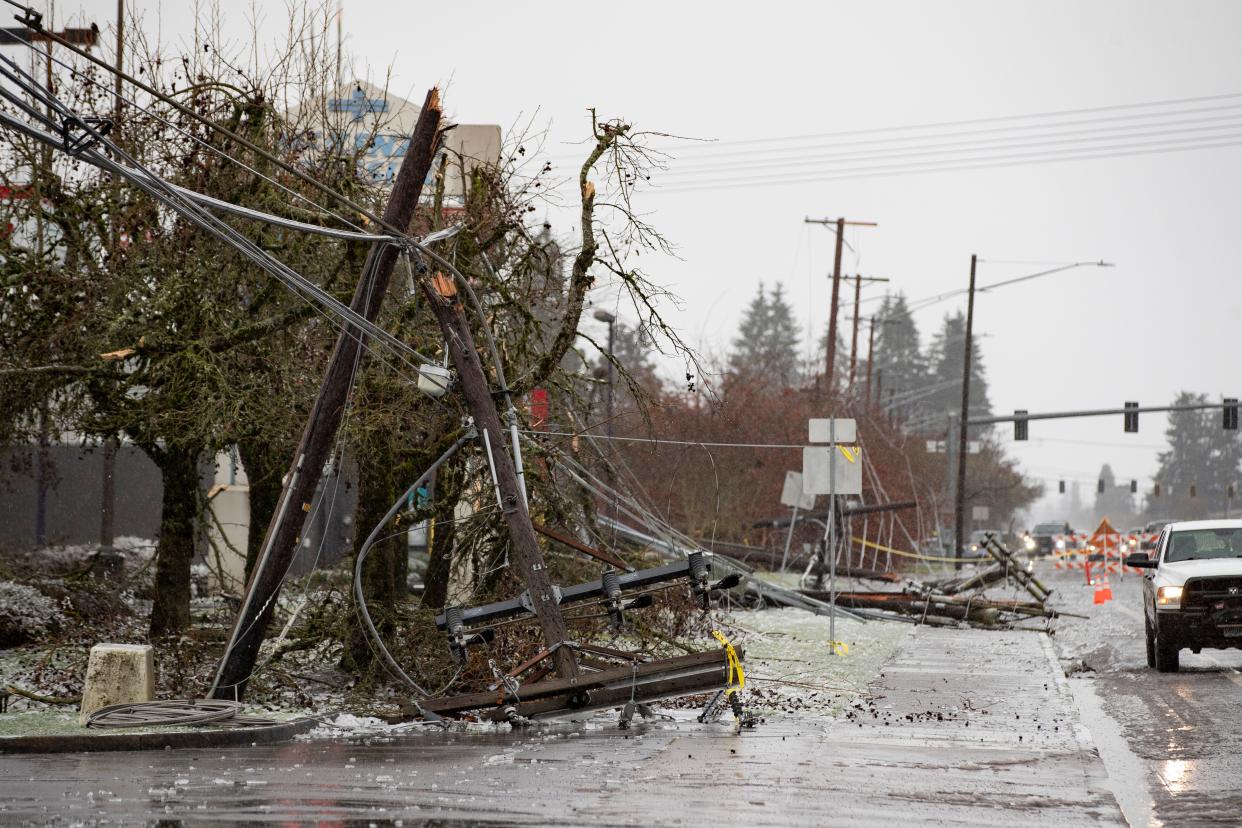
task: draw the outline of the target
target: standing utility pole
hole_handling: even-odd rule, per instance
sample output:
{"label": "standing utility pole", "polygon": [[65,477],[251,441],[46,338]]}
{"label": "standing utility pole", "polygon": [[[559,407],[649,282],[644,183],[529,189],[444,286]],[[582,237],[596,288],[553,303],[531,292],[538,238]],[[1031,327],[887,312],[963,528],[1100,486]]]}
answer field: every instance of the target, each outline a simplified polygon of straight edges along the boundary
{"label": "standing utility pole", "polygon": [[972,361],[972,347],[973,315],[976,279],[977,256],[972,254],[971,260],[966,323],[964,338],[964,359],[961,402],[958,439],[958,452],[957,481],[955,503],[955,555],[958,559],[955,567],[960,568],[964,541],[964,500],[966,481],[966,466],[970,388]]}
{"label": "standing utility pole", "polygon": [[844,240],[844,229],[846,225],[875,227],[876,223],[868,222],[848,221],[843,218],[831,219],[812,219],[808,217],[804,219],[804,223],[828,226],[835,225],[836,238],[835,242],[834,265],[826,350],[825,392],[830,398],[832,390],[836,352],[837,322],[842,259]]}
{"label": "standing utility pole", "polygon": [[873,277],[866,277],[856,274],[854,278],[855,282],[854,311],[848,388],[853,391],[856,376],[858,341],[860,318],[861,284],[863,281],[872,282],[889,282],[889,278]]}
{"label": "standing utility pole", "polygon": [[[270,523],[242,605],[209,695],[219,699],[239,699],[244,693],[274,609],[283,579],[297,547],[297,542],[316,489],[335,442],[366,335],[347,322],[337,340],[320,389],[287,476],[282,494]],[[427,95],[382,217],[385,226],[408,229],[437,148],[441,111],[438,90],[433,88]],[[399,253],[397,246],[384,242],[374,244],[365,262],[350,308],[370,321],[376,320]]]}
{"label": "standing utility pole", "polygon": [[872,404],[872,376],[874,357],[874,347],[875,339],[876,317],[872,316],[869,321],[869,338],[867,367],[865,389],[866,404],[869,408]]}

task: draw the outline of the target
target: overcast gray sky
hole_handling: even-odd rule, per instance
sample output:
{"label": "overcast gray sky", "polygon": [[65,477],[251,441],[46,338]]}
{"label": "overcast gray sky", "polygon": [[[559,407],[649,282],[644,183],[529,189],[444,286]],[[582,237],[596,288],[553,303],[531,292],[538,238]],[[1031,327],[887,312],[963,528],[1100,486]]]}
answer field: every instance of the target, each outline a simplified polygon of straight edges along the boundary
{"label": "overcast gray sky", "polygon": [[[406,3],[344,0],[345,46],[379,73],[392,64],[395,92],[419,99],[429,84],[442,85],[448,111],[457,122],[513,124],[533,115],[550,127],[547,153],[565,157],[587,133],[589,106],[647,129],[717,140],[719,145],[686,149],[640,205],[679,248],[679,258],[647,263],[653,274],[685,300],[671,318],[702,350],[721,353],[758,281],[785,283],[804,324],[822,336],[828,305],[832,234],[802,222],[806,215],[874,220],[880,227],[850,232],[846,271],[890,277],[912,300],[965,287],[971,253],[996,261],[1108,260],[1115,269],[1079,269],[978,297],[975,315],[995,408],[1000,412],[1165,403],[1180,389],[1242,396],[1237,360],[1242,292],[1238,285],[1242,211],[1242,96],[1153,109],[1094,112],[1053,121],[1147,114],[1149,119],[1117,119],[1056,131],[1044,120],[982,123],[939,130],[965,134],[949,140],[1016,139],[1016,133],[978,130],[1044,123],[1003,154],[1029,162],[1070,150],[1112,157],[910,174],[909,163],[977,159],[999,154],[930,155],[932,141],[892,144],[893,136],[929,135],[925,131],[873,133],[891,143],[825,147],[865,136],[794,139],[850,131],[1033,114],[1242,93],[1242,2],[974,2],[668,3]],[[1149,414],[1137,434],[1123,434],[1120,418],[1031,424],[1032,441],[1013,450],[1035,477],[1080,479],[1089,498],[1100,463],[1110,462],[1121,479],[1152,474],[1165,418]],[[284,3],[222,3],[227,25],[241,38],[252,7],[273,35],[285,19]],[[173,44],[190,23],[184,3],[133,0]],[[113,0],[57,3],[57,17],[78,10],[104,27],[116,12]],[[985,263],[979,273],[981,285],[1035,270],[1040,266]],[[944,314],[965,304],[957,299],[929,307],[917,316],[926,341]],[[898,163],[903,174],[828,180],[831,172]],[[821,158],[829,152],[879,152],[887,147],[911,154],[872,161]],[[1139,144],[1145,155],[1116,155],[1121,144]],[[1055,498],[1037,508],[1037,516],[1056,514]],[[1164,152],[1186,144],[1214,147]]]}

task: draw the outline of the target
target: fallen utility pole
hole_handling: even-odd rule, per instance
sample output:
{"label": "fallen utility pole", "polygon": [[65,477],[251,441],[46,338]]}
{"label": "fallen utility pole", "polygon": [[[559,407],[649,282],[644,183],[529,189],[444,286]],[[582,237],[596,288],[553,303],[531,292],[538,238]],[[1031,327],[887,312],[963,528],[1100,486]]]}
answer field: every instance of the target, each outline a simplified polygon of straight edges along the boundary
{"label": "fallen utility pole", "polygon": [[420,287],[441,329],[468,408],[486,450],[509,534],[512,557],[526,586],[529,603],[541,626],[546,646],[550,649],[557,674],[561,679],[572,680],[578,675],[578,667],[572,648],[560,645],[568,641],[568,632],[555,589],[551,582],[519,482],[514,459],[504,450],[507,431],[503,426],[452,276],[437,272],[430,278],[419,278]]}
{"label": "fallen utility pole", "polygon": [[[243,696],[273,612],[282,582],[295,551],[311,502],[335,442],[366,333],[346,322],[326,368],[324,379],[288,473],[280,500],[274,513],[209,696],[220,699],[239,700]],[[429,90],[383,214],[384,225],[408,229],[435,155],[441,115],[438,89]],[[349,308],[372,322],[377,318],[399,251],[387,243],[371,247]]]}

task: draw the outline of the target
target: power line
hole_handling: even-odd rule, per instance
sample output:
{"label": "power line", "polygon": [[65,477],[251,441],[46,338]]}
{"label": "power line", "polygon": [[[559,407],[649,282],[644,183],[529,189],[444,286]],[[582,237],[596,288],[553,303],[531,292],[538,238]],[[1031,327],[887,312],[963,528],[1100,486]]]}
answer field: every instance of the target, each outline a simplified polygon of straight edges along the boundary
{"label": "power line", "polygon": [[[302,193],[296,191],[236,157],[164,117],[153,107],[139,103],[136,98],[120,95],[73,65],[53,55],[48,55],[51,61],[69,72],[71,76],[121,100],[138,111],[169,128],[225,161],[235,164],[241,169],[271,184],[283,192],[339,221],[355,231],[364,232],[363,228],[344,215]],[[15,34],[14,38],[34,50],[32,42]]]}
{"label": "power line", "polygon": [[721,442],[687,441],[654,438],[600,435],[585,431],[575,432],[567,432],[540,430],[522,430],[525,434],[533,436],[546,435],[572,438],[586,436],[596,440],[602,440],[703,447],[708,448],[744,448],[767,449],[802,449],[807,447],[803,444],[725,443]]}
{"label": "power line", "polygon": [[926,143],[890,150],[871,149],[727,163],[715,163],[688,167],[679,166],[664,172],[662,180],[683,178],[732,172],[771,169],[780,174],[825,162],[832,167],[834,159],[841,159],[840,164],[903,158],[920,159],[924,157],[965,154],[976,151],[987,152],[1032,147],[1084,144],[1120,139],[1166,136],[1190,132],[1206,132],[1214,130],[1233,130],[1242,125],[1242,111],[1214,118],[1192,119],[1164,129],[1151,129],[1165,124],[1141,124],[1106,130],[1076,130],[1037,136],[1020,136],[937,143]]}
{"label": "power line", "polygon": [[972,159],[962,159],[958,162],[936,161],[845,168],[821,175],[791,172],[775,175],[730,178],[665,187],[654,186],[646,193],[655,195],[726,189],[813,183],[864,178],[877,178],[927,173],[952,172],[1074,161],[1161,154],[1172,152],[1233,147],[1242,144],[1242,132],[1232,135],[1191,137],[1175,140],[1121,144],[1086,151],[1079,148],[1067,148],[1042,152],[1026,152]]}
{"label": "power line", "polygon": [[878,127],[822,133],[735,140],[724,142],[713,141],[654,148],[658,151],[668,152],[673,150],[710,152],[720,147],[761,146],[793,141],[807,141],[898,132],[911,132],[931,129],[1001,123],[1111,112],[1116,112],[1219,101],[1236,101],[1242,98],[1242,92],[1186,97],[1134,103],[1108,105],[1002,116],[991,116],[976,118],[883,127]]}

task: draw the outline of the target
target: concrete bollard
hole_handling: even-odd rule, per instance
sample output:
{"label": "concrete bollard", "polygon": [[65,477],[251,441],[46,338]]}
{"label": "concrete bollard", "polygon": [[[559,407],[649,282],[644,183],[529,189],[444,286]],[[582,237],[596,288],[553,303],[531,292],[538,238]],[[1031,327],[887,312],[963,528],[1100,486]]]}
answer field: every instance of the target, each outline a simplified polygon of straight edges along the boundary
{"label": "concrete bollard", "polygon": [[155,688],[154,653],[152,646],[102,643],[93,646],[90,652],[79,717],[80,724],[86,725],[89,715],[98,709],[118,703],[153,701]]}

